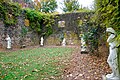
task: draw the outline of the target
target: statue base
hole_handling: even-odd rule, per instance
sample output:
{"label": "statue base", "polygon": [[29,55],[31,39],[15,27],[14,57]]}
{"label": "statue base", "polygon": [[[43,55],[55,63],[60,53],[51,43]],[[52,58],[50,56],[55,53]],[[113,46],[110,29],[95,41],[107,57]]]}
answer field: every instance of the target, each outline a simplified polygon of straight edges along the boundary
{"label": "statue base", "polygon": [[43,47],[45,45],[40,45],[40,47]]}
{"label": "statue base", "polygon": [[5,48],[8,50],[12,50],[12,48]]}
{"label": "statue base", "polygon": [[67,46],[64,44],[62,44],[62,46]]}
{"label": "statue base", "polygon": [[106,76],[104,74],[102,77],[102,80],[107,80]]}
{"label": "statue base", "polygon": [[110,74],[106,75],[107,76],[103,75],[102,78],[104,80],[120,80],[120,78],[115,76],[116,77],[110,77]]}
{"label": "statue base", "polygon": [[81,54],[87,54],[89,52],[85,49],[81,49]]}

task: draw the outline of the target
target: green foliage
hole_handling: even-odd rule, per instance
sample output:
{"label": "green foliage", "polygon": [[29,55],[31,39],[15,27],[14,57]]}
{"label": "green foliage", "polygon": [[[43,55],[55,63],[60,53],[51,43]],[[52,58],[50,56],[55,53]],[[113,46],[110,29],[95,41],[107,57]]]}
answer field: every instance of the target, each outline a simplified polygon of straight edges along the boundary
{"label": "green foliage", "polygon": [[57,1],[55,0],[39,0],[41,1],[37,0],[34,0],[34,4],[35,2],[34,6],[35,10],[42,12],[49,13],[50,13],[54,12],[57,7]]}
{"label": "green foliage", "polygon": [[116,30],[118,35],[120,34],[120,21],[119,23],[120,17],[120,9],[119,8],[120,4],[117,2],[120,0],[100,0],[102,1],[96,0],[97,4],[96,19],[98,23],[101,23],[101,26],[106,27],[112,27]]}
{"label": "green foliage", "polygon": [[101,38],[105,37],[104,36],[103,34],[105,34],[105,28],[100,27],[100,25],[96,24],[97,23],[93,20],[94,12],[90,12],[92,13],[90,14],[91,13],[84,15],[84,19],[78,20],[77,19],[77,23],[79,27],[81,32],[84,36],[83,37],[85,41],[88,48],[88,50],[91,54],[92,52],[92,56],[93,55],[99,56],[99,45],[103,44],[101,42]]}
{"label": "green foliage", "polygon": [[92,12],[92,10],[85,8],[80,8],[80,9],[76,11],[78,12]]}
{"label": "green foliage", "polygon": [[[84,36],[83,37],[86,43],[90,53],[95,53],[93,52],[97,51],[97,56],[99,56],[98,52],[99,40],[100,39],[98,39],[100,34],[99,33],[100,31],[98,27],[95,27],[95,23],[91,22],[91,19],[86,19],[85,21],[80,21],[80,29],[81,29],[83,35],[84,33]],[[82,22],[82,25],[81,23]]]}
{"label": "green foliage", "polygon": [[65,12],[73,12],[79,10],[80,6],[78,0],[64,0],[64,5],[63,3],[64,7],[61,9]]}
{"label": "green foliage", "polygon": [[7,2],[2,1],[4,2],[0,2],[0,19],[2,19],[5,25],[9,26],[10,25],[15,25],[17,22],[17,17],[20,15],[21,11],[19,4],[15,3]]}
{"label": "green foliage", "polygon": [[53,16],[49,14],[46,14],[36,11],[37,10],[25,9],[26,14],[26,18],[29,20],[31,29],[39,34],[43,35],[44,36],[50,36],[48,35],[52,34],[53,30],[52,29],[52,25],[54,21]]}
{"label": "green foliage", "polygon": [[57,1],[55,0],[42,0],[41,2],[41,6],[40,11],[42,12],[49,13],[54,12],[57,7]]}
{"label": "green foliage", "polygon": [[0,0],[0,4],[2,2],[11,2],[11,0]]}
{"label": "green foliage", "polygon": [[63,74],[62,69],[65,66],[62,63],[63,60],[65,60],[69,59],[69,55],[71,55],[71,54],[74,49],[70,48],[37,48],[35,49],[25,50],[21,50],[13,52],[1,53],[0,51],[0,80],[43,80],[48,79],[48,80],[52,78],[50,77],[55,77],[56,80],[61,80],[61,76],[59,76]]}
{"label": "green foliage", "polygon": [[[114,28],[117,33],[117,37],[116,40],[118,41],[118,45],[116,46],[119,46],[120,44],[120,0],[95,0],[97,8],[96,6],[96,15],[95,19],[98,25],[99,23],[101,27],[110,27]],[[118,59],[119,68],[119,72],[120,70],[120,61]],[[120,56],[120,52],[118,52],[118,58]]]}
{"label": "green foliage", "polygon": [[23,26],[21,32],[21,36],[23,37],[27,34],[28,30],[25,26]]}

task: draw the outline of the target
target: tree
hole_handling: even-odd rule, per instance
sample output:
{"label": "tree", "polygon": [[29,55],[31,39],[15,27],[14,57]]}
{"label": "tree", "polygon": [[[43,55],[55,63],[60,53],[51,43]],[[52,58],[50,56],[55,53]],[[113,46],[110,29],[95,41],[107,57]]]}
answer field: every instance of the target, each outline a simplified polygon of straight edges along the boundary
{"label": "tree", "polygon": [[41,1],[41,11],[44,12],[54,12],[57,7],[57,3],[56,0],[45,0]]}
{"label": "tree", "polygon": [[64,7],[61,9],[65,12],[72,12],[78,10],[79,10],[80,6],[78,0],[64,0],[64,4],[63,2]]}
{"label": "tree", "polygon": [[47,13],[51,13],[54,12],[57,7],[57,3],[56,0],[39,0],[41,1],[35,0],[36,5],[35,3],[36,6],[35,7],[36,10]]}

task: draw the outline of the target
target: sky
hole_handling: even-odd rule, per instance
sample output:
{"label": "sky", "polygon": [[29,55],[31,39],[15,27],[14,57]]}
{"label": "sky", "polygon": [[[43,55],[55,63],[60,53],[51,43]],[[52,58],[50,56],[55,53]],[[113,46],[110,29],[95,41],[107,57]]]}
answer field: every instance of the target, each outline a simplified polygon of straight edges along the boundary
{"label": "sky", "polygon": [[[83,6],[81,7],[86,7],[91,8],[92,5],[94,0],[78,0],[80,4],[81,5]],[[57,11],[60,13],[62,13],[62,10],[59,8],[62,7],[61,3],[63,3],[63,0],[56,0],[58,5],[58,7]]]}

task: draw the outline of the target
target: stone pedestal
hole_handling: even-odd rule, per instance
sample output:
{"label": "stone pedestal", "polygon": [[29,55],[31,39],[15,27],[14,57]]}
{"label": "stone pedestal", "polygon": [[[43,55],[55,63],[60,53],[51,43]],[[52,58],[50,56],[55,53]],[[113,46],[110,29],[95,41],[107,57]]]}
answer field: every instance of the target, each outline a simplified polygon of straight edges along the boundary
{"label": "stone pedestal", "polygon": [[107,76],[103,75],[102,78],[104,80],[120,80],[120,77],[115,77],[111,78],[113,77],[110,78],[110,76]]}
{"label": "stone pedestal", "polygon": [[107,79],[105,75],[102,75],[102,80],[107,80]]}
{"label": "stone pedestal", "polygon": [[115,75],[113,74],[115,73],[110,73],[112,74],[107,74],[106,77],[107,80],[120,80],[120,77]]}

